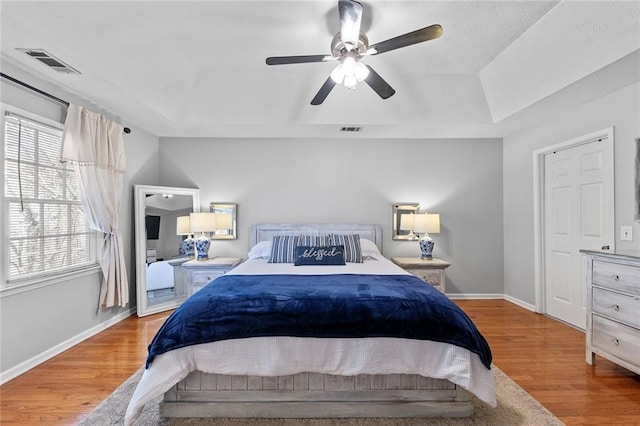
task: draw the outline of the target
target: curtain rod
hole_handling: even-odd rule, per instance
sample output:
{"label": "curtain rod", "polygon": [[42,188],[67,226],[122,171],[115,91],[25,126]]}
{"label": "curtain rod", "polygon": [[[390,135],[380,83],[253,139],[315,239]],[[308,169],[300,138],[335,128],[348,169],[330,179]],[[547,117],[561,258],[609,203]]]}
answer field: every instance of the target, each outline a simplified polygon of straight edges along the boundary
{"label": "curtain rod", "polygon": [[[63,100],[57,97],[28,84],[14,78],[4,73],[0,72],[0,77],[4,78],[14,83],[37,93],[50,99],[69,107],[69,102]],[[131,129],[125,126],[123,130],[127,134],[131,132]]]}

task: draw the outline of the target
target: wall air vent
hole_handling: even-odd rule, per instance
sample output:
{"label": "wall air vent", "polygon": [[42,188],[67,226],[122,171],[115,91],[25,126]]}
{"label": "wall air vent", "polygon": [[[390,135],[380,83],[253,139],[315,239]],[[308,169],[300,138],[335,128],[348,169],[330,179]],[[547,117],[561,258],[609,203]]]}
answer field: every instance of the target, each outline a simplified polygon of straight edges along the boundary
{"label": "wall air vent", "polygon": [[43,49],[29,49],[19,48],[16,50],[23,52],[52,69],[58,72],[69,74],[80,74],[80,72],[64,62],[57,58],[52,55]]}
{"label": "wall air vent", "polygon": [[339,130],[342,132],[359,132],[363,129],[361,127],[353,126],[344,126]]}

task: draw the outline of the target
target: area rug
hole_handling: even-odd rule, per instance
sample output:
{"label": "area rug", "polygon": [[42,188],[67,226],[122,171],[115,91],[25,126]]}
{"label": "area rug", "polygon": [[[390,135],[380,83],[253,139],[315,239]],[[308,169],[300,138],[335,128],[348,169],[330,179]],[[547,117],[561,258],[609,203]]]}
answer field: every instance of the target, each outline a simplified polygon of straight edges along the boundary
{"label": "area rug", "polygon": [[[440,425],[447,426],[470,425],[527,425],[544,426],[563,425],[562,422],[495,366],[493,365],[498,406],[494,409],[474,397],[475,414],[469,418],[410,418],[406,419],[388,418],[342,419],[234,419],[228,418],[216,419],[181,418],[160,419],[158,406],[161,396],[146,405],[135,426],[193,426],[207,425],[214,426],[357,426],[395,426]],[[127,380],[78,424],[85,426],[123,425],[125,412],[129,401],[142,374],[142,368]]]}

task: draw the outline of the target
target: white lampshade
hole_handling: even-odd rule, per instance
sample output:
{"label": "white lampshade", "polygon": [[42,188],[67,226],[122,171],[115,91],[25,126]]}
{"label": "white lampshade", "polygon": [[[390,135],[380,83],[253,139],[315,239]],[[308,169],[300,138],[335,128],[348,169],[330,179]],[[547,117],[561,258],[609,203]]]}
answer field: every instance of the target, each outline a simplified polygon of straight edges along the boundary
{"label": "white lampshade", "polygon": [[402,214],[400,217],[400,229],[403,230],[408,230],[413,231],[414,229],[414,220],[415,214],[411,213],[412,214]]}
{"label": "white lampshade", "polygon": [[200,212],[196,213],[191,213],[189,217],[190,219],[190,229],[192,233],[201,232],[212,232],[216,230],[216,216],[214,213],[204,212]]}
{"label": "white lampshade", "polygon": [[415,215],[414,222],[414,232],[419,233],[440,233],[440,218],[439,214],[433,214],[426,213]]}
{"label": "white lampshade", "polygon": [[215,214],[216,218],[216,229],[219,230],[227,230],[232,229],[233,225],[232,216],[230,213],[217,213]]}
{"label": "white lampshade", "polygon": [[190,217],[188,216],[179,216],[181,217],[177,217],[176,232],[177,235],[187,235],[191,234],[190,225]]}

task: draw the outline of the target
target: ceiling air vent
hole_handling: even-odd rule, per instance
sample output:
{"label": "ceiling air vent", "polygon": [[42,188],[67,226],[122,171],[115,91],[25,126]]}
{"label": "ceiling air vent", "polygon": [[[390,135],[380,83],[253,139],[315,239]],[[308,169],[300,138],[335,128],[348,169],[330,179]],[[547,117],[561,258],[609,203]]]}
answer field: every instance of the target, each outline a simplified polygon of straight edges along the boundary
{"label": "ceiling air vent", "polygon": [[52,55],[43,49],[24,49],[20,48],[16,49],[23,52],[52,69],[58,72],[69,74],[80,74],[80,72],[64,62],[57,58]]}
{"label": "ceiling air vent", "polygon": [[361,127],[353,126],[343,126],[345,127],[341,127],[340,131],[343,132],[359,132],[361,131]]}

